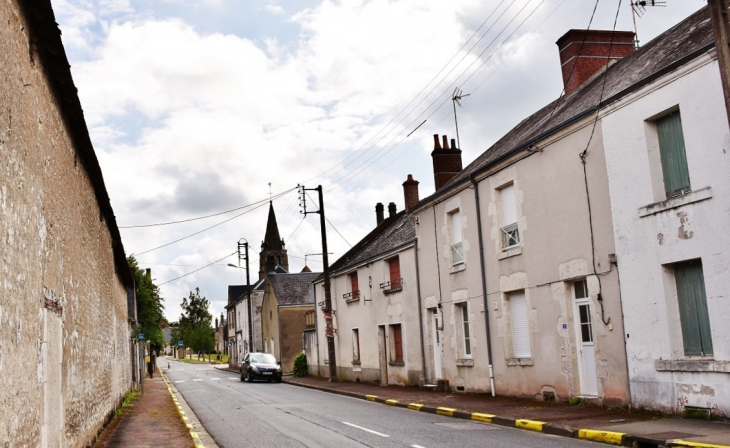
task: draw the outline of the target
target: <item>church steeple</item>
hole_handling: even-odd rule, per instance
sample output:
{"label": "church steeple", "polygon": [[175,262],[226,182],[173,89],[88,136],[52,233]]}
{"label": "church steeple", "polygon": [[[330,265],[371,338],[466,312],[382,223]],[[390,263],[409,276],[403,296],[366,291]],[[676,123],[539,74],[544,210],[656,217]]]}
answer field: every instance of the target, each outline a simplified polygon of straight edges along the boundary
{"label": "church steeple", "polygon": [[288,271],[288,259],[284,241],[281,239],[275,214],[273,207],[273,202],[270,201],[270,205],[264,241],[262,242],[259,260],[260,262],[259,279],[263,279],[267,273],[275,270],[277,265],[282,267]]}

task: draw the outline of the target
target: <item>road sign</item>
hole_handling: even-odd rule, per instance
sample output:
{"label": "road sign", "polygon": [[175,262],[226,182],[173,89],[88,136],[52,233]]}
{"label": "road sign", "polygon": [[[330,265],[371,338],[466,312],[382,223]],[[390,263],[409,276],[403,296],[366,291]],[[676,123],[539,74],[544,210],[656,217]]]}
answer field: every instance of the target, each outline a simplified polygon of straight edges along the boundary
{"label": "road sign", "polygon": [[178,341],[178,346],[182,347],[183,345],[183,341]]}
{"label": "road sign", "polygon": [[232,347],[233,343],[232,345],[232,342],[228,342],[227,345],[228,347]]}
{"label": "road sign", "polygon": [[144,334],[142,333],[140,333],[138,337],[141,341],[142,340],[144,339]]}

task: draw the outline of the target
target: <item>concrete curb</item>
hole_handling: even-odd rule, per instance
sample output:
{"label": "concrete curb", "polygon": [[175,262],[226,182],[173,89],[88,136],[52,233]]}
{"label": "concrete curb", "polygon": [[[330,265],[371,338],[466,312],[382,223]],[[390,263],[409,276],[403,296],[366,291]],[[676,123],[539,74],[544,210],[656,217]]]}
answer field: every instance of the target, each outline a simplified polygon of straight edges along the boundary
{"label": "concrete curb", "polygon": [[189,431],[196,448],[204,448],[204,445],[201,443],[199,434],[194,430],[194,428],[192,424],[183,410],[181,405],[174,393],[172,389],[170,381],[167,378],[162,369],[160,369],[160,373],[170,395],[172,399],[178,410],[178,412],[183,422]]}
{"label": "concrete curb", "polygon": [[330,393],[347,396],[396,407],[456,418],[470,420],[537,432],[562,437],[583,439],[618,446],[665,447],[730,448],[730,446],[702,443],[679,440],[662,440],[629,435],[630,434],[602,430],[582,429],[573,429],[548,423],[526,419],[516,419],[484,413],[463,411],[453,408],[428,406],[418,403],[403,403],[393,399],[388,399],[373,395],[365,395],[347,391],[342,391],[316,385],[307,384],[285,379],[285,383],[297,386]]}

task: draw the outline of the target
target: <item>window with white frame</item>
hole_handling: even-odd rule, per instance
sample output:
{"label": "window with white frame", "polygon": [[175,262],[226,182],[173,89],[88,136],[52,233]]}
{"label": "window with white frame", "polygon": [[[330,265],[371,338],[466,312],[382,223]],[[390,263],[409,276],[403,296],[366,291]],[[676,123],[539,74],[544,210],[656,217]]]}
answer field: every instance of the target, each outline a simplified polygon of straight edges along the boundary
{"label": "window with white frame", "polygon": [[511,317],[513,352],[513,358],[531,358],[531,349],[527,308],[526,296],[524,291],[511,292],[508,297]]}
{"label": "window with white frame", "polygon": [[471,342],[470,337],[469,318],[468,303],[465,302],[457,305],[458,314],[461,321],[462,345],[462,354],[464,358],[471,358],[472,354]]}
{"label": "window with white frame", "polygon": [[514,184],[510,184],[500,189],[500,196],[502,208],[502,224],[501,228],[502,242],[503,250],[517,246],[520,242],[520,238],[517,220],[515,189]]}
{"label": "window with white frame", "polygon": [[460,211],[457,210],[449,214],[450,240],[452,265],[456,265],[464,263],[464,259],[462,239],[462,232]]}

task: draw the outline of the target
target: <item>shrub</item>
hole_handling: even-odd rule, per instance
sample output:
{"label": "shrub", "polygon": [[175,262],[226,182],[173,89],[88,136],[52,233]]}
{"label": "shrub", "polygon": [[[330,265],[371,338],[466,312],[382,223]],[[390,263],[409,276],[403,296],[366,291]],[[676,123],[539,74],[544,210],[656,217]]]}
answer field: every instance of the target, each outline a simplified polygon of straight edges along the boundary
{"label": "shrub", "polygon": [[308,375],[308,371],[307,358],[304,353],[300,353],[294,358],[293,375],[302,377]]}

